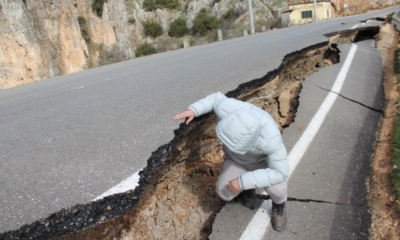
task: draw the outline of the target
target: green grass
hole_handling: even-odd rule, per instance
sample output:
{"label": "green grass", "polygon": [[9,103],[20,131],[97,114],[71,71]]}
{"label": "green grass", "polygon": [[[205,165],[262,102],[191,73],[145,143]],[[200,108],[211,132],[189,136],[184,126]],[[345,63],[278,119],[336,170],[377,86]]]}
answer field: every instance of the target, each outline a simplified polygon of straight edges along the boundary
{"label": "green grass", "polygon": [[[400,212],[400,114],[398,114],[396,118],[396,123],[394,131],[394,139],[392,145],[393,154],[392,157],[391,162],[393,166],[393,169],[390,175],[390,177],[392,181],[396,191],[397,195],[397,204],[399,214]],[[398,80],[399,80],[400,74],[400,52],[398,48],[395,53],[395,72],[397,75]]]}

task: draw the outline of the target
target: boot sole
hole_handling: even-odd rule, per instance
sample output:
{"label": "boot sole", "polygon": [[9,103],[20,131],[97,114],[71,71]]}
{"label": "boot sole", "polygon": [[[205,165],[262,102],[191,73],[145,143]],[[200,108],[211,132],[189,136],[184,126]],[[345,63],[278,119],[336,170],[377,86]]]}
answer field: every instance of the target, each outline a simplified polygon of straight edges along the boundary
{"label": "boot sole", "polygon": [[286,228],[286,226],[285,226],[282,228],[278,228],[274,226],[272,226],[273,229],[278,232],[283,232]]}

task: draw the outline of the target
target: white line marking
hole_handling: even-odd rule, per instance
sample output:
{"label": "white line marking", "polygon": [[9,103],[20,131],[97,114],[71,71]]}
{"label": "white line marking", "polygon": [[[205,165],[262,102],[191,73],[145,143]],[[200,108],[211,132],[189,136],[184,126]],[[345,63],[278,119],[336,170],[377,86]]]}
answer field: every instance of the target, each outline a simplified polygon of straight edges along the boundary
{"label": "white line marking", "polygon": [[358,27],[360,25],[358,24],[357,24],[352,27],[350,28],[353,29],[354,29]]}
{"label": "white line marking", "polygon": [[272,213],[272,205],[271,200],[265,200],[267,201],[263,201],[262,205],[260,207],[257,211],[245,230],[240,237],[240,240],[250,240],[261,239],[263,236],[270,222],[270,216]]}
{"label": "white line marking", "polygon": [[102,194],[94,199],[94,201],[104,198],[104,197],[118,193],[121,193],[130,190],[134,189],[138,186],[139,176],[139,171],[136,172],[131,176],[124,180],[120,183]]}
{"label": "white line marking", "polygon": [[[324,120],[334,103],[338,95],[335,93],[339,93],[342,87],[358,46],[353,44],[345,61],[336,79],[331,91],[326,98],[302,135],[299,139],[294,147],[291,151],[288,157],[290,168],[289,178],[305,153],[310,144],[320,128]],[[262,239],[270,223],[270,214],[272,211],[272,205],[270,200],[268,200],[263,202],[261,206],[257,211],[253,218],[249,223],[247,227],[240,237],[240,240],[250,240]]]}

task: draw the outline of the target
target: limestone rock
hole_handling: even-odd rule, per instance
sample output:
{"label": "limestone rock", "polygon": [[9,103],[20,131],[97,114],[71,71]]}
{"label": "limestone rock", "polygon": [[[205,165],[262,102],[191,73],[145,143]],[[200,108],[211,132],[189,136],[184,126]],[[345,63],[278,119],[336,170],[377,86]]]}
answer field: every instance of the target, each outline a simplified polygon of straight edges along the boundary
{"label": "limestone rock", "polygon": [[37,39],[31,22],[22,2],[23,1],[5,1],[1,0],[2,8],[0,15],[0,89],[12,87],[22,84],[37,81],[50,76],[46,63],[42,57],[42,49]]}

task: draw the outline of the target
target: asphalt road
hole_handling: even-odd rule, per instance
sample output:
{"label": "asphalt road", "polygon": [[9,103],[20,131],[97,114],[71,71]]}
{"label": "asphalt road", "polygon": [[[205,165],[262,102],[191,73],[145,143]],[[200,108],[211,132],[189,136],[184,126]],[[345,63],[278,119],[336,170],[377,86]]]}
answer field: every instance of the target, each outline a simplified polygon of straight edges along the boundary
{"label": "asphalt road", "polygon": [[27,85],[0,91],[0,232],[17,228],[21,225],[38,219],[67,206],[90,201],[143,167],[151,152],[170,140],[179,123],[171,120],[173,115],[185,109],[190,103],[216,91],[226,92],[235,88],[241,83],[257,78],[278,67],[284,56],[289,53],[326,40],[323,34],[349,28],[360,21],[385,13],[393,12],[395,7],[373,13],[331,20],[273,31],[246,37],[154,55],[59,77]]}

